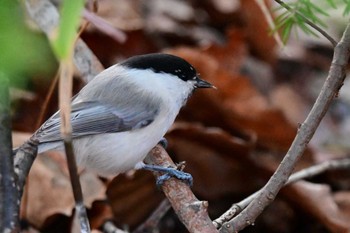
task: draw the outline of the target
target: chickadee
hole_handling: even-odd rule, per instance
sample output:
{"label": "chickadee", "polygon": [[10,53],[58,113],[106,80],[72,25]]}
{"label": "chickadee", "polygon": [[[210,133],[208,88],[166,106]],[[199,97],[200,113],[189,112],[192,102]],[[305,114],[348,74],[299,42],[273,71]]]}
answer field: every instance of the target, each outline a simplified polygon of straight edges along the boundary
{"label": "chickadee", "polygon": [[[81,90],[72,100],[71,120],[73,144],[77,165],[94,171],[101,176],[117,175],[134,168],[147,168],[142,161],[148,153],[163,137],[173,123],[180,110],[196,88],[210,88],[214,85],[201,79],[193,66],[183,59],[173,55],[156,53],[131,57],[123,62],[112,66],[100,73]],[[60,129],[60,117],[58,112],[51,116],[35,133],[31,138],[39,142],[38,154],[49,150],[64,150]]]}

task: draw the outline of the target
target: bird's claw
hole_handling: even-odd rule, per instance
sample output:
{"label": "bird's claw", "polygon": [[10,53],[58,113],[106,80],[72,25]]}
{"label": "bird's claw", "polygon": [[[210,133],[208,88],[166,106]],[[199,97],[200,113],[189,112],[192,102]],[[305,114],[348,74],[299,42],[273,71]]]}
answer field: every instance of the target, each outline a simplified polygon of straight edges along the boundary
{"label": "bird's claw", "polygon": [[190,186],[194,185],[193,184],[193,179],[191,174],[178,170],[174,168],[160,167],[162,166],[144,164],[142,168],[148,170],[165,173],[164,175],[159,176],[156,182],[156,185],[159,187],[167,180],[173,177],[174,177],[182,181],[183,181]]}
{"label": "bird's claw", "polygon": [[161,187],[164,183],[166,181],[173,177],[174,177],[184,182],[191,187],[192,187],[193,183],[193,178],[191,174],[185,172],[172,168],[166,168],[169,169],[165,174],[158,177],[156,183],[157,187]]}

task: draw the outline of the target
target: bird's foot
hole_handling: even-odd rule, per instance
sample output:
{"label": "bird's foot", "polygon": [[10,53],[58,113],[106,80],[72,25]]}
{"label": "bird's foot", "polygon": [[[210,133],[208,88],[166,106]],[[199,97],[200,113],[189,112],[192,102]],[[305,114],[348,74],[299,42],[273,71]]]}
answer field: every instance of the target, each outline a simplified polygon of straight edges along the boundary
{"label": "bird's foot", "polygon": [[190,186],[194,185],[193,184],[193,179],[191,174],[187,173],[177,169],[178,168],[164,167],[155,165],[151,165],[145,164],[142,168],[147,170],[165,173],[164,175],[159,176],[156,182],[157,187],[159,187],[166,181],[173,177],[174,177],[184,182]]}

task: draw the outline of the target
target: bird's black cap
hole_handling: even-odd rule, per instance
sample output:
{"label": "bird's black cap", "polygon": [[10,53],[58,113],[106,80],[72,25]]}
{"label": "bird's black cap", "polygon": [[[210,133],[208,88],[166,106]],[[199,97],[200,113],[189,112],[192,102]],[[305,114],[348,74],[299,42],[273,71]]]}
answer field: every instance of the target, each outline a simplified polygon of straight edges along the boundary
{"label": "bird's black cap", "polygon": [[121,63],[121,65],[126,66],[130,68],[143,69],[151,69],[155,72],[160,73],[162,72],[172,74],[177,76],[181,79],[185,81],[196,78],[197,76],[197,72],[194,67],[185,60],[179,57],[173,55],[160,53],[151,53],[153,54],[140,55],[132,57],[128,59]]}

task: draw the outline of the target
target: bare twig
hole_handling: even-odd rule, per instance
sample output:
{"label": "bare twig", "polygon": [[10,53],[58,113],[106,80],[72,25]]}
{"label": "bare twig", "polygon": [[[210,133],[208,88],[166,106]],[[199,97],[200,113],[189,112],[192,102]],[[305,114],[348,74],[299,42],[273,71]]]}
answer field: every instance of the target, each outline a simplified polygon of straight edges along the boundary
{"label": "bare twig", "polygon": [[133,233],[137,233],[152,232],[152,229],[154,229],[158,226],[159,222],[169,210],[171,207],[170,203],[168,199],[164,199],[154,212],[149,216],[147,220],[136,229]]}
{"label": "bare twig", "polygon": [[[288,180],[284,186],[288,185],[295,182],[318,175],[327,171],[343,169],[350,169],[350,157],[341,159],[326,161],[320,164],[315,165],[308,168],[303,169],[291,175]],[[260,190],[259,190],[238,203],[233,204],[231,208],[218,218],[213,221],[213,223],[218,229],[226,222],[230,220],[237,215],[253,201],[259,194]]]}
{"label": "bare twig", "polygon": [[343,169],[349,169],[350,167],[350,158],[341,158],[343,159],[339,159],[327,161],[301,170],[291,175],[288,180],[286,184],[287,185],[300,180],[313,177],[322,173],[329,171]]}
{"label": "bare twig", "polygon": [[297,14],[311,27],[313,28],[321,34],[327,39],[329,40],[333,47],[336,47],[337,45],[337,41],[331,37],[328,33],[318,26],[311,21],[302,14],[301,13],[296,11],[293,9],[287,4],[281,0],[275,0],[275,2],[276,2],[289,11]]}
{"label": "bare twig", "polygon": [[[179,218],[181,222],[185,225],[189,232],[193,232],[212,233],[217,231],[210,218],[209,218],[207,210],[208,204],[206,201],[200,201],[196,198],[191,190],[188,185],[177,179],[171,178],[162,184],[162,189],[164,193],[169,200],[175,212]],[[148,156],[146,157],[145,162],[158,165],[165,167],[175,167],[175,165],[167,153],[162,146],[158,145],[152,149]],[[157,177],[160,174],[155,173]]]}
{"label": "bare twig", "polygon": [[80,232],[86,233],[90,233],[90,226],[84,202],[81,185],[79,178],[74,152],[72,140],[71,112],[71,100],[72,96],[73,76],[73,63],[71,59],[71,55],[69,55],[68,58],[60,60],[60,64],[59,95],[59,102],[61,126],[61,136],[63,140],[69,173],[75,204],[76,214],[79,220],[80,226]]}
{"label": "bare twig", "polygon": [[76,213],[80,223],[81,232],[90,232],[90,227],[87,214],[86,209],[84,205],[83,196],[80,182],[75,158],[73,150],[72,142],[71,138],[70,140],[66,137],[64,141],[65,150],[67,158],[67,162],[69,171],[71,184],[72,186],[74,199],[76,204],[75,209],[76,207]]}
{"label": "bare twig", "polygon": [[18,201],[20,203],[21,198],[23,191],[24,186],[31,167],[36,157],[37,153],[38,142],[33,140],[31,137],[29,140],[25,142],[22,146],[20,146],[16,152],[14,159],[14,170],[16,175],[17,183],[16,181],[17,188],[19,192]]}
{"label": "bare twig", "polygon": [[89,11],[85,9],[83,12],[83,17],[95,26],[96,28],[112,38],[116,41],[120,43],[124,43],[127,39],[127,35],[122,31],[116,28],[115,28],[108,22],[104,19],[100,17],[94,13]]}
{"label": "bare twig", "polygon": [[[31,167],[36,157],[38,148],[38,142],[33,140],[31,137],[28,141],[27,141],[16,150],[13,151],[14,159],[14,169],[16,181],[16,188],[18,191],[17,201],[18,207],[17,212],[20,213],[21,199],[25,205],[27,202],[27,196],[22,197],[24,191],[26,180],[28,176]],[[26,217],[26,210],[27,212],[26,206],[22,211],[23,217]]]}
{"label": "bare twig", "polygon": [[342,38],[335,48],[332,64],[327,78],[315,103],[305,121],[301,124],[297,134],[288,152],[275,172],[256,198],[235,218],[224,224],[220,231],[221,232],[237,232],[245,227],[254,223],[255,219],[259,216],[266,206],[270,204],[274,199],[278,192],[283,186],[287,182],[288,178],[292,172],[296,163],[302,155],[315,132],[321,120],[327,111],[334,97],[338,95],[339,90],[343,84],[345,77],[345,69],[350,56],[349,52],[350,44],[350,24],[348,24],[345,30]]}
{"label": "bare twig", "polygon": [[[60,62],[60,107],[61,123],[62,121],[61,127],[62,137],[64,141],[70,175],[74,198],[76,203],[76,213],[80,221],[81,232],[90,232],[89,222],[87,216],[86,210],[83,201],[83,197],[73,152],[73,147],[71,137],[70,114],[70,107],[72,84],[73,68],[71,60],[69,59]],[[28,12],[43,31],[47,34],[48,38],[51,38],[57,27],[59,19],[59,15],[55,7],[49,1],[34,1],[28,0],[26,3]],[[89,61],[88,59],[87,72],[84,74],[87,76],[86,81],[88,81],[92,79],[91,75],[95,76],[102,68],[98,60],[94,57],[91,51],[88,55]],[[86,60],[79,57],[76,60],[77,65],[82,71],[86,70]],[[88,49],[82,49],[85,45],[81,40],[77,47],[81,49],[75,49],[75,56],[79,56],[82,51],[86,54]],[[97,66],[99,70],[94,73],[92,69]]]}
{"label": "bare twig", "polygon": [[10,103],[9,92],[9,88],[8,81],[7,77],[3,74],[0,78],[0,147],[0,232],[13,232],[18,231],[19,225],[18,211],[18,207],[17,198],[19,194],[15,184],[15,176],[13,166],[12,146],[11,129]]}
{"label": "bare twig", "polygon": [[42,105],[41,104],[41,109],[40,114],[36,123],[36,127],[34,128],[39,128],[40,126],[43,122],[44,116],[47,111],[48,106],[49,102],[51,99],[53,95],[55,88],[56,87],[59,75],[57,72],[54,78],[50,84],[50,86],[45,98],[45,99]]}

